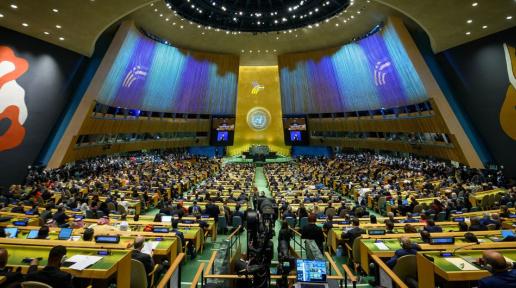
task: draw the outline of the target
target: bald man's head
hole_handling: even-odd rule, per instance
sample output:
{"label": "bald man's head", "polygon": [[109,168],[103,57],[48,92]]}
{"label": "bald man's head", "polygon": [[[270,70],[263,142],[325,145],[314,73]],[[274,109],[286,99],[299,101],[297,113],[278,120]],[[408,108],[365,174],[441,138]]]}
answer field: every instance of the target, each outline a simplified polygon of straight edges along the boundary
{"label": "bald man's head", "polygon": [[508,267],[505,259],[502,254],[496,251],[490,250],[487,250],[483,251],[483,258],[486,264],[492,265],[491,266],[493,270],[492,272],[494,273],[506,271]]}
{"label": "bald man's head", "polygon": [[8,258],[8,251],[4,248],[0,248],[0,268],[4,268],[6,266]]}
{"label": "bald man's head", "polygon": [[144,245],[145,239],[143,236],[137,236],[134,241],[134,245],[133,243],[134,249],[139,250],[141,250],[142,249]]}
{"label": "bald man's head", "polygon": [[411,247],[411,242],[409,238],[404,236],[400,238],[400,243],[402,247],[402,248],[406,249],[410,249]]}

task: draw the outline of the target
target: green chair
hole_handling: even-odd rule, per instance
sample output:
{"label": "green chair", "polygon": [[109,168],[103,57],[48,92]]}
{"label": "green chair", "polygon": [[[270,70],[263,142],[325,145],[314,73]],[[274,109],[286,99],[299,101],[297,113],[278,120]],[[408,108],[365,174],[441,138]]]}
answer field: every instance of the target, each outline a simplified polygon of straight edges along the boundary
{"label": "green chair", "polygon": [[147,280],[147,276],[144,265],[140,261],[133,259],[131,259],[131,278],[130,287],[133,288],[143,288],[148,287]]}
{"label": "green chair", "polygon": [[[400,279],[406,283],[417,282],[418,277],[417,268],[416,255],[406,255],[401,257],[397,260],[396,264],[393,269],[393,271]],[[411,278],[411,281],[407,280]]]}

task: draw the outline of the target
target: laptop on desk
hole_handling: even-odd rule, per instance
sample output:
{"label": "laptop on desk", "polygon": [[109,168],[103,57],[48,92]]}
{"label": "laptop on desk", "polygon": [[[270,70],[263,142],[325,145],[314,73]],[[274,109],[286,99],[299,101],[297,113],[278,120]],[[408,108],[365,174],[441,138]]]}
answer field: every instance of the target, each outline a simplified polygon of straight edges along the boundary
{"label": "laptop on desk", "polygon": [[297,282],[295,285],[296,288],[328,288],[327,279],[326,280],[327,272],[327,262],[322,260],[316,260],[296,259],[296,268]]}

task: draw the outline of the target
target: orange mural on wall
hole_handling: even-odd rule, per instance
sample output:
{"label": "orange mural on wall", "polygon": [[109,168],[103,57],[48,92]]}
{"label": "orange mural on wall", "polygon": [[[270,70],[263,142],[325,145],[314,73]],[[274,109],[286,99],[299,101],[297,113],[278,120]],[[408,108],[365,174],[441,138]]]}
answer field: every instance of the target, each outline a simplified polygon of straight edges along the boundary
{"label": "orange mural on wall", "polygon": [[0,121],[8,119],[10,123],[6,131],[0,137],[0,152],[12,149],[20,145],[25,137],[25,128],[23,127],[28,115],[27,107],[25,103],[25,90],[15,81],[28,70],[29,66],[28,62],[22,58],[16,57],[12,49],[5,46],[0,46]]}
{"label": "orange mural on wall", "polygon": [[505,44],[504,43],[504,48],[507,65],[508,76],[510,84],[503,104],[500,113],[500,123],[503,130],[506,134],[514,140],[516,140],[516,73],[516,49]]}

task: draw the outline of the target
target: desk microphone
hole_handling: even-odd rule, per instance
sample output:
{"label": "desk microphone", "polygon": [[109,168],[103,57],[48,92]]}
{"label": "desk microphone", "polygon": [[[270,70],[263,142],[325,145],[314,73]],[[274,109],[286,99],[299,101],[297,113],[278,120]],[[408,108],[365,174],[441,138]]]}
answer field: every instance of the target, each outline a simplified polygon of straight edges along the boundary
{"label": "desk microphone", "polygon": [[456,251],[466,248],[467,247],[468,247],[480,244],[479,242],[475,242],[477,243],[473,243],[466,245],[455,248],[452,252],[452,253],[454,256]]}

